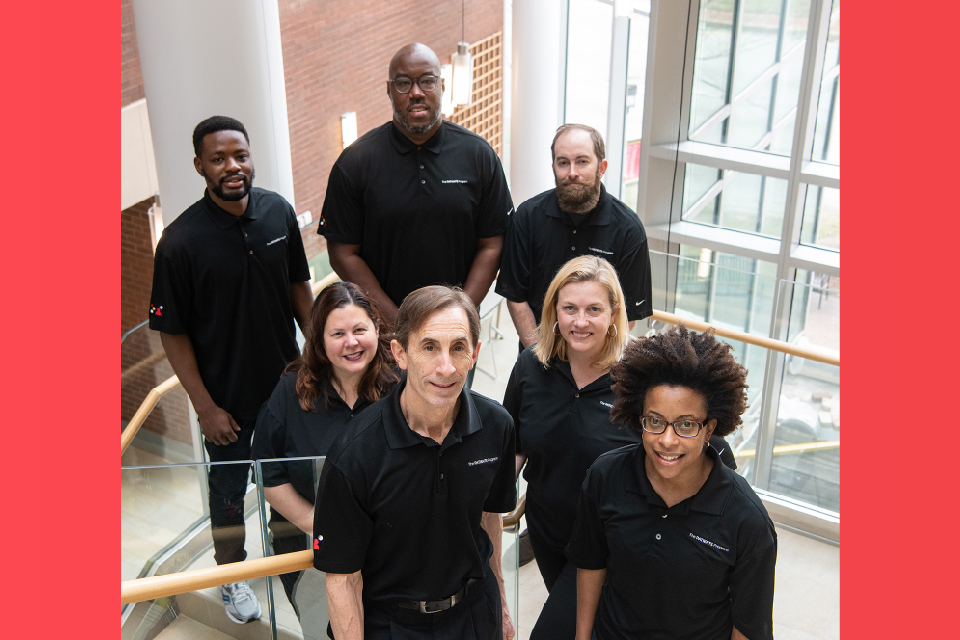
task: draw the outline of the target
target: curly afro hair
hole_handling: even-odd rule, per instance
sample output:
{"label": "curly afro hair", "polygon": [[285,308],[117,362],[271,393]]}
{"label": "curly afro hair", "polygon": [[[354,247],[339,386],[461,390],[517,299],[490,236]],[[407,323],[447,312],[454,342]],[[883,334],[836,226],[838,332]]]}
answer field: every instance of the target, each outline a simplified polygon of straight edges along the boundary
{"label": "curly afro hair", "polygon": [[717,419],[714,435],[727,436],[742,422],[741,417],[746,408],[747,370],[734,359],[731,345],[718,341],[712,330],[702,334],[689,330],[682,324],[671,328],[665,333],[633,341],[627,348],[622,359],[611,371],[616,397],[611,414],[611,419],[639,432],[641,431],[640,419],[648,390],[657,386],[685,387],[702,394],[706,401],[708,414],[706,420]]}

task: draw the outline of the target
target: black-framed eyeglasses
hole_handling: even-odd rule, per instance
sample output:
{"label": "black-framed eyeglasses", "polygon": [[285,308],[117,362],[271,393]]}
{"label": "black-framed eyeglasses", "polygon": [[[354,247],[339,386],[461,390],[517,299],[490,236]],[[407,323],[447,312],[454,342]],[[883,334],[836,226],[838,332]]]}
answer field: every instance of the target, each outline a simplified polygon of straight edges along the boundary
{"label": "black-framed eyeglasses", "polygon": [[685,420],[670,422],[660,418],[652,417],[641,417],[640,421],[643,430],[652,434],[663,434],[668,426],[672,426],[677,436],[685,438],[691,438],[697,436],[703,427],[703,423],[691,420]]}
{"label": "black-framed eyeglasses", "polygon": [[410,92],[415,82],[423,92],[433,92],[439,83],[439,77],[432,75],[424,75],[417,79],[413,79],[403,76],[390,80],[397,92],[402,94],[406,94]]}

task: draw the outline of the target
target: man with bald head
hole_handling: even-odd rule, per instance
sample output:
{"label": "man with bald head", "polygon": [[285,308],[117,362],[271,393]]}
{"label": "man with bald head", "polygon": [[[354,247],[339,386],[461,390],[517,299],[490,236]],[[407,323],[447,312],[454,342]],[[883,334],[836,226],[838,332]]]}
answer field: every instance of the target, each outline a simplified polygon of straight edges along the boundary
{"label": "man with bald head", "polygon": [[426,45],[415,43],[401,48],[391,60],[385,89],[393,107],[393,120],[368,132],[344,150],[330,172],[318,233],[326,237],[331,265],[341,278],[357,284],[379,303],[391,325],[406,294],[423,286],[442,284],[461,287],[478,308],[498,270],[507,219],[513,205],[499,158],[487,142],[461,126],[441,120],[440,105],[444,87],[437,55]]}

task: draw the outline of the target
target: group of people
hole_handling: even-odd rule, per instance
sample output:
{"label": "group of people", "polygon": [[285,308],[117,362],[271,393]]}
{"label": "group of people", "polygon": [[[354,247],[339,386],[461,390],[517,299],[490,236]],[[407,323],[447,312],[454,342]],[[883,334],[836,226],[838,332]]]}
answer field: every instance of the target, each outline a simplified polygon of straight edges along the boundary
{"label": "group of people", "polygon": [[[725,442],[745,408],[746,373],[725,344],[679,327],[652,337],[631,340],[629,329],[652,312],[649,256],[643,227],[631,209],[605,192],[600,180],[607,166],[601,134],[586,125],[560,126],[550,151],[557,186],[521,204],[515,212],[498,156],[482,138],[439,117],[443,83],[436,54],[423,44],[411,44],[392,57],[386,84],[394,119],[362,136],[342,153],[331,171],[318,230],[326,238],[331,264],[341,278],[312,300],[307,263],[293,209],[281,196],[252,186],[254,172],[247,131],[234,119],[215,115],[194,129],[195,168],[207,183],[204,196],[167,227],[157,248],[149,319],[197,413],[211,462],[326,457],[320,473],[309,459],[261,464],[275,554],[314,548],[314,566],[325,574],[330,638],[512,638],[501,567],[502,514],[515,509],[517,477],[522,471],[527,482],[526,516],[536,561],[550,594],[531,638],[771,638],[776,533],[759,500],[739,475]],[[469,389],[480,347],[478,307],[496,278],[522,343],[502,405]],[[217,564],[244,560],[243,502],[250,465],[213,464],[209,472],[211,526]],[[260,605],[246,581],[220,587],[228,617],[243,624],[261,616]],[[292,604],[300,574],[280,576]],[[307,338],[301,354],[296,347],[294,320]]]}

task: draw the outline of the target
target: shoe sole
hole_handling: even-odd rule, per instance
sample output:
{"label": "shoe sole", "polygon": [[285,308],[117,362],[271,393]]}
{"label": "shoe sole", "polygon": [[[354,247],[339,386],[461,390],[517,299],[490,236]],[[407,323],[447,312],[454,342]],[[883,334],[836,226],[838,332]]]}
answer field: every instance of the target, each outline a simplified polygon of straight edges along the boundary
{"label": "shoe sole", "polygon": [[230,620],[237,624],[245,624],[251,622],[260,618],[261,616],[262,610],[258,602],[258,605],[256,615],[246,620],[242,620],[232,615],[229,611],[225,609],[225,613]]}

